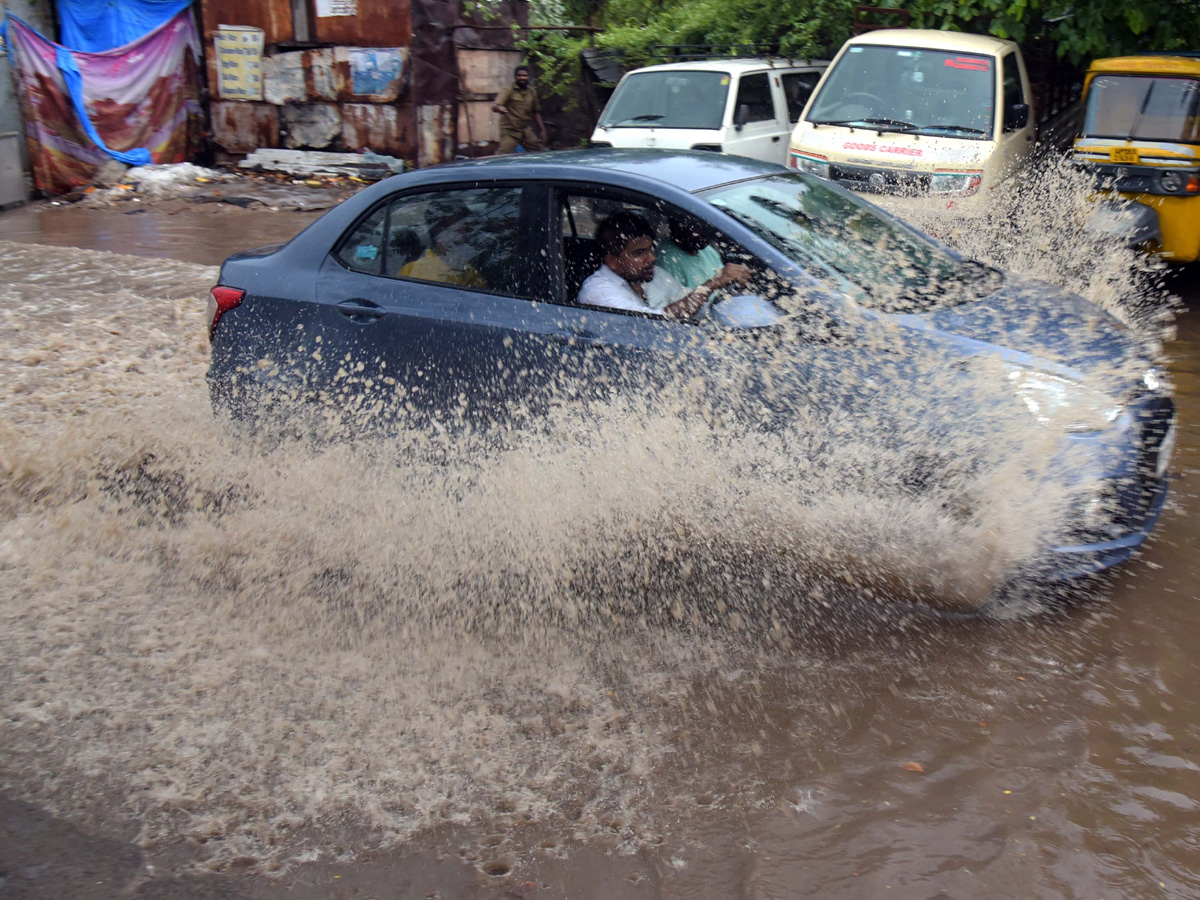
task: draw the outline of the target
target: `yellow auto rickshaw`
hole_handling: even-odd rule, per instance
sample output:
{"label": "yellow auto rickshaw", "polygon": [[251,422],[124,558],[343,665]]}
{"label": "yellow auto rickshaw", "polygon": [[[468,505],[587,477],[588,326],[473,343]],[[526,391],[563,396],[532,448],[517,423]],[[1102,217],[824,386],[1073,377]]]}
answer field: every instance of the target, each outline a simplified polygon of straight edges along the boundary
{"label": "yellow auto rickshaw", "polygon": [[1074,143],[1073,161],[1095,174],[1097,193],[1091,226],[1103,232],[1121,235],[1130,245],[1145,246],[1171,262],[1191,262],[1200,258],[1200,53],[1161,53],[1095,60],[1089,68],[1084,85],[1084,116],[1081,131]]}

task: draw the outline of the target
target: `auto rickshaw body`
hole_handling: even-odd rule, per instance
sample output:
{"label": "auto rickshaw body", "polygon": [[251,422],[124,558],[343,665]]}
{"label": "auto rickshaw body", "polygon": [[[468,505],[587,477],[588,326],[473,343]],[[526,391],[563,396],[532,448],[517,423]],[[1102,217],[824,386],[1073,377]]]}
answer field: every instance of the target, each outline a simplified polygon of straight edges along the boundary
{"label": "auto rickshaw body", "polygon": [[1074,144],[1073,161],[1095,174],[1097,193],[1092,226],[1102,231],[1119,234],[1131,245],[1145,246],[1172,262],[1192,262],[1200,258],[1200,53],[1162,53],[1094,60],[1085,79],[1083,126]]}

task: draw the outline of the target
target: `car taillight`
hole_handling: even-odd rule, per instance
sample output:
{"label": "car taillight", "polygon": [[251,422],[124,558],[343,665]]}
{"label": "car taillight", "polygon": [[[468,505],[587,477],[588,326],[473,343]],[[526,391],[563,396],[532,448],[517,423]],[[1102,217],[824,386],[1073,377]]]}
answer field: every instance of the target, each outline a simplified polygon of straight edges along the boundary
{"label": "car taillight", "polygon": [[209,306],[210,320],[209,335],[211,340],[217,323],[224,314],[239,305],[245,297],[245,290],[218,285],[211,289],[211,298]]}

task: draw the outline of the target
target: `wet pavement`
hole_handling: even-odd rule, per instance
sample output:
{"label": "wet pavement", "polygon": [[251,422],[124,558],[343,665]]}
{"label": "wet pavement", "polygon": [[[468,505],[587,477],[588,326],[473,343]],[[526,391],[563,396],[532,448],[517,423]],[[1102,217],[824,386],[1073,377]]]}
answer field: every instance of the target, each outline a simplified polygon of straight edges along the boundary
{"label": "wet pavement", "polygon": [[[164,205],[139,211],[38,207],[1,213],[0,410],[0,891],[0,897],[149,897],[994,898],[1188,898],[1200,895],[1200,714],[1195,647],[1200,645],[1200,491],[1200,271],[1174,272],[1165,287],[1185,299],[1168,351],[1181,422],[1170,502],[1146,550],[1065,613],[1026,621],[908,620],[829,610],[805,597],[801,632],[782,642],[754,627],[625,629],[601,621],[564,629],[514,605],[506,630],[480,635],[449,617],[416,633],[395,622],[347,621],[337,613],[337,573],[349,573],[356,591],[409,592],[373,544],[382,535],[393,552],[419,557],[455,537],[479,557],[541,560],[519,540],[527,521],[576,502],[549,454],[538,471],[506,459],[467,488],[430,469],[405,470],[343,453],[250,453],[212,423],[203,382],[205,292],[226,253],[286,238],[315,218],[312,213]],[[627,461],[594,460],[615,491]],[[462,603],[454,584],[420,588]]]}

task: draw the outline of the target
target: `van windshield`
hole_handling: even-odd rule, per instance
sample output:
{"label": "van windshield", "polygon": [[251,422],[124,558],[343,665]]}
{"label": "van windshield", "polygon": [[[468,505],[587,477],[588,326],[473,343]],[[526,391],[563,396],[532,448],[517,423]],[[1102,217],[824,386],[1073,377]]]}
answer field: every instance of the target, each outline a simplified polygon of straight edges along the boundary
{"label": "van windshield", "polygon": [[619,86],[607,107],[600,123],[601,127],[634,127],[716,129],[721,128],[731,78],[728,72],[710,71],[675,70],[637,73],[628,76]]}
{"label": "van windshield", "polygon": [[1099,75],[1094,78],[1088,90],[1082,134],[1086,136],[1200,143],[1200,80],[1193,78],[1116,75]]}
{"label": "van windshield", "polygon": [[874,129],[989,141],[992,137],[995,106],[995,60],[988,56],[903,47],[863,45],[850,47],[835,66],[813,102],[806,121],[816,124],[860,125]]}

